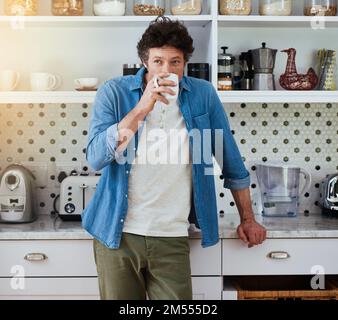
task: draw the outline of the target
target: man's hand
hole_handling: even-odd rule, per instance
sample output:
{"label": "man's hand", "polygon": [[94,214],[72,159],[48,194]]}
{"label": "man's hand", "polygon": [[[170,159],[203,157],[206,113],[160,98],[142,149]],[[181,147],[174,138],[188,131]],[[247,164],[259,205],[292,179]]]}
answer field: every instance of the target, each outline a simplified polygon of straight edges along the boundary
{"label": "man's hand", "polygon": [[242,223],[238,226],[237,231],[239,238],[246,243],[247,243],[249,248],[253,247],[255,245],[261,244],[266,238],[266,230],[263,226],[259,224],[253,219],[249,219],[241,222]]}

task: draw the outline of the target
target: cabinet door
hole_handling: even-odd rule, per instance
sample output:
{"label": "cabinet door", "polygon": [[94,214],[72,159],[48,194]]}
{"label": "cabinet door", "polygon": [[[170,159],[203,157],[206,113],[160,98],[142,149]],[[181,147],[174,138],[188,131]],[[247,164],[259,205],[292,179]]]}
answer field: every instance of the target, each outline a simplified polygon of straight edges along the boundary
{"label": "cabinet door", "polygon": [[79,299],[83,300],[88,299],[99,299],[98,281],[96,277],[90,278],[83,277],[81,278],[0,278],[0,300],[11,299],[19,300],[20,299],[27,299],[32,300],[36,299],[55,300],[60,300]]}
{"label": "cabinet door", "polygon": [[192,277],[193,299],[194,300],[221,300],[222,292],[222,277]]}
{"label": "cabinet door", "polygon": [[[68,300],[73,299],[100,299],[99,295],[98,282],[97,277],[88,277],[84,278],[0,278],[0,300],[11,299],[31,299],[29,300],[38,299]],[[222,291],[222,277],[192,277],[193,299],[198,300],[220,300]]]}
{"label": "cabinet door", "polygon": [[197,276],[195,275],[201,276],[206,275],[221,276],[221,241],[217,244],[213,246],[206,248],[201,248],[201,239],[190,240],[190,252],[191,268],[191,272],[192,276]]}
{"label": "cabinet door", "polygon": [[263,275],[314,274],[318,273],[333,274],[338,274],[338,239],[325,239],[268,239],[261,245],[249,248],[241,241],[237,239],[223,239],[223,251],[222,263],[223,275]]}

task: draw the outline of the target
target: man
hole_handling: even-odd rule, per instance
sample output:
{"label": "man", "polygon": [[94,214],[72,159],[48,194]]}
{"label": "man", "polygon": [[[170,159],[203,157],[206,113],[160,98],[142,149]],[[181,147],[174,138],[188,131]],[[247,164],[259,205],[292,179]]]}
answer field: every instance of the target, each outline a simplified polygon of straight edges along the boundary
{"label": "man", "polygon": [[[193,53],[193,41],[184,25],[159,16],[146,30],[137,46],[139,57],[145,66],[134,76],[119,77],[108,81],[98,91],[93,108],[87,152],[87,160],[94,170],[103,170],[96,192],[83,214],[83,226],[94,238],[94,252],[99,281],[101,299],[167,299],[192,299],[188,236],[188,215],[195,216],[201,231],[203,247],[211,246],[219,242],[216,200],[212,163],[203,157],[215,155],[221,166],[224,179],[224,187],[231,189],[241,220],[238,230],[239,237],[251,247],[265,241],[266,230],[254,220],[249,190],[250,180],[233,137],[222,105],[212,85],[207,81],[183,76],[185,65]],[[179,78],[179,93],[177,101],[168,99],[175,94],[173,89],[178,84],[166,78],[173,73]],[[169,150],[171,155],[179,154],[184,161],[163,163],[162,159],[167,159]],[[172,143],[174,132],[180,136],[179,142]],[[156,161],[148,161],[150,153]]]}

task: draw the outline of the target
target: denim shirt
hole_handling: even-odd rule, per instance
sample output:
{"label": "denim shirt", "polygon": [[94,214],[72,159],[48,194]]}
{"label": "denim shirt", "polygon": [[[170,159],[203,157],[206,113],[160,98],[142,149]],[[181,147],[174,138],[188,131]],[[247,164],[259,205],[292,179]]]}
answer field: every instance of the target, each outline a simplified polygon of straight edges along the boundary
{"label": "denim shirt", "polygon": [[[91,116],[88,143],[86,151],[86,158],[90,166],[95,170],[103,170],[94,195],[82,214],[82,226],[95,238],[110,248],[119,248],[124,224],[128,209],[128,179],[132,161],[118,161],[127,154],[126,149],[122,154],[117,152],[118,138],[117,124],[137,105],[143,93],[143,79],[146,71],[143,67],[135,76],[123,76],[106,81],[99,89],[96,95]],[[184,76],[179,84],[178,104],[186,125],[188,133],[195,131],[202,133],[199,141],[189,134],[189,150],[191,155],[206,153],[199,162],[192,160],[192,205],[189,218],[195,218],[198,226],[201,230],[201,246],[206,247],[216,244],[219,240],[216,195],[214,176],[209,173],[213,171],[213,162],[203,158],[215,157],[222,170],[225,188],[236,190],[248,188],[250,184],[250,176],[244,165],[237,146],[230,129],[228,120],[222,104],[212,84],[204,80]],[[127,148],[137,150],[139,131]],[[202,135],[205,130],[210,132],[210,135]],[[210,143],[210,148],[205,147]]]}

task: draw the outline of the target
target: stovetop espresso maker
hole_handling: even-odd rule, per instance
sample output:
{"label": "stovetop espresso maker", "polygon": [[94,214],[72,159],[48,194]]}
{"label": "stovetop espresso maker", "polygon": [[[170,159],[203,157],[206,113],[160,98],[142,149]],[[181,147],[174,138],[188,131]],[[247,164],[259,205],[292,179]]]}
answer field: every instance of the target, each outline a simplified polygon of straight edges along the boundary
{"label": "stovetop espresso maker", "polygon": [[273,73],[277,51],[276,49],[271,49],[266,47],[266,42],[262,42],[262,47],[257,49],[251,50],[254,68],[254,81],[253,90],[276,90],[275,83],[274,75]]}

